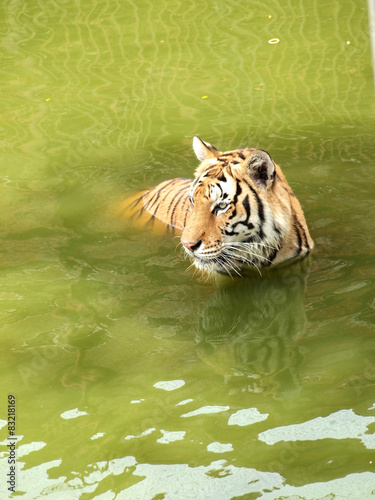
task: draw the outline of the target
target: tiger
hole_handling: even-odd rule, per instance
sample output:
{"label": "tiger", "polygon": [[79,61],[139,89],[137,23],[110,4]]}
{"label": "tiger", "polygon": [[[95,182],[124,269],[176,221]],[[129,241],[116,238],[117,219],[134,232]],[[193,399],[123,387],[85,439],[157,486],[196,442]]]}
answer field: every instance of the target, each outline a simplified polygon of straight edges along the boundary
{"label": "tiger", "polygon": [[197,269],[210,273],[216,273],[231,276],[235,274],[242,276],[244,270],[252,268],[261,272],[261,268],[280,264],[290,260],[306,256],[314,247],[301,206],[280,168],[272,159],[269,153],[261,149],[246,147],[225,152],[221,152],[208,142],[194,135],[193,142],[193,150],[200,163],[196,170],[194,179],[176,178],[164,181],[141,194],[136,200],[135,205],[141,204],[141,210],[170,227],[181,232],[181,245]]}

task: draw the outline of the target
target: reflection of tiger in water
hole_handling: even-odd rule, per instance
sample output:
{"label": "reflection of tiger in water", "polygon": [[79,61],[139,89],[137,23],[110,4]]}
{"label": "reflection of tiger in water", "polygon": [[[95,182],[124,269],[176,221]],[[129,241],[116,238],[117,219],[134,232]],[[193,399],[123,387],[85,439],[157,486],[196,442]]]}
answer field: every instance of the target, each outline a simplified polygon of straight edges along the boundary
{"label": "reflection of tiger in water", "polygon": [[303,338],[307,322],[304,303],[305,283],[310,259],[306,259],[291,266],[277,266],[263,270],[262,277],[254,273],[245,280],[232,280],[229,284],[227,279],[223,278],[219,281],[222,285],[201,308],[198,313],[196,334],[197,350],[199,357],[217,373],[222,375],[231,394],[238,392],[267,393],[278,399],[288,395],[292,397],[300,392],[302,388],[300,379],[303,374]]}
{"label": "reflection of tiger in water", "polygon": [[144,210],[165,223],[182,231],[181,242],[189,256],[194,257],[194,263],[197,268],[227,274],[235,273],[240,274],[240,269],[248,267],[262,267],[280,263],[288,259],[305,255],[312,249],[313,245],[300,204],[288,184],[279,166],[274,163],[268,153],[260,149],[244,148],[222,153],[208,143],[194,136],[193,147],[196,155],[201,162],[196,171],[194,180],[178,178],[162,182],[142,195],[138,202],[142,201]]}

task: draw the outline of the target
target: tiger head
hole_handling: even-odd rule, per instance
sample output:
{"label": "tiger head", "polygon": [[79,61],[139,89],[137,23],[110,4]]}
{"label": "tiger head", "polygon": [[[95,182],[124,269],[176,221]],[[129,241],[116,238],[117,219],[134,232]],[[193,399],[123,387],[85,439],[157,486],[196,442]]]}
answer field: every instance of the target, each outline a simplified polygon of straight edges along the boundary
{"label": "tiger head", "polygon": [[288,224],[291,208],[283,200],[284,194],[279,192],[281,188],[274,179],[284,182],[284,177],[279,167],[275,165],[268,153],[260,149],[246,148],[222,153],[208,143],[194,136],[193,145],[194,152],[201,163],[197,169],[189,195],[191,205],[190,214],[182,233],[181,242],[188,255],[194,258],[194,264],[199,269],[227,274],[239,274],[243,267],[260,267],[270,265],[280,249],[282,236]]}

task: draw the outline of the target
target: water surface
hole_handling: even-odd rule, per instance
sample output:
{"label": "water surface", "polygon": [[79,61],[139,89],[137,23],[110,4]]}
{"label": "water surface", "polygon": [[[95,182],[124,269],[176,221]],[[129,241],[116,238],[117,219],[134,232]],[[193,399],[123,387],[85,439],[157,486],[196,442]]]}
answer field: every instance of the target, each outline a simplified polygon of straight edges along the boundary
{"label": "water surface", "polygon": [[[17,395],[17,492],[25,498],[179,500],[373,498],[375,485],[374,191],[374,95],[366,4],[348,0],[342,3],[211,0],[203,2],[50,0],[28,3],[7,0],[1,7],[1,188],[1,378],[1,493],[6,499],[7,449],[6,409],[8,393]],[[191,177],[197,163],[190,145],[195,134],[224,150],[245,146],[265,148],[282,168],[303,206],[316,247],[310,261],[239,280],[208,281],[189,270],[172,235],[157,235],[125,223],[115,215],[125,196],[170,177]]]}

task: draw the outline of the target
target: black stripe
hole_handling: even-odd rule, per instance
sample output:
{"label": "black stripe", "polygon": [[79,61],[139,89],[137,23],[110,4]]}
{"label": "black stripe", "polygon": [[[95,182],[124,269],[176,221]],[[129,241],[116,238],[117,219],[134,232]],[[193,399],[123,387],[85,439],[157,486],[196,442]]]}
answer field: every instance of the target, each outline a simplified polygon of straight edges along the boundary
{"label": "black stripe", "polygon": [[231,231],[230,231],[226,229],[224,229],[224,231],[225,235],[230,236],[239,235],[239,233],[234,231],[235,227],[239,224],[238,223],[233,226]]}
{"label": "black stripe", "polygon": [[277,233],[280,237],[281,233],[280,229],[276,226],[275,221],[273,224],[273,228],[276,233]]}
{"label": "black stripe", "polygon": [[295,213],[293,216],[294,224],[293,222],[293,227],[297,237],[298,243],[298,249],[295,251],[294,256],[295,257],[299,255],[301,253],[302,249],[302,241],[300,233],[298,229],[299,227],[299,225]]}
{"label": "black stripe", "polygon": [[295,224],[298,228],[300,232],[300,235],[302,239],[302,245],[300,246],[304,247],[304,250],[310,250],[310,248],[307,242],[307,236],[305,231],[302,225],[298,220],[296,214],[294,214],[294,222]]}
{"label": "black stripe", "polygon": [[269,256],[267,257],[269,261],[272,261],[270,262],[268,263],[270,264],[274,261],[276,257],[279,250],[279,248],[275,248]]}
{"label": "black stripe", "polygon": [[[170,188],[170,192],[173,188],[173,186],[177,179],[173,179],[169,181],[165,181],[165,183],[162,187],[158,189],[156,193],[152,196],[150,200],[148,200],[144,206],[146,210],[150,211],[155,203],[157,202],[160,196],[160,195],[165,189]],[[159,184],[143,195],[143,198],[147,195],[151,194],[153,191],[157,189],[160,184]]]}
{"label": "black stripe", "polygon": [[[177,196],[182,192],[188,191],[187,190],[187,186],[185,186],[177,191],[174,196],[170,203],[167,212],[167,216],[171,210],[172,204]],[[187,195],[188,197],[188,193],[186,193]]]}
{"label": "black stripe", "polygon": [[258,215],[261,223],[264,223],[265,219],[264,214],[264,209],[263,204],[254,188],[250,186],[250,188],[252,191],[256,199],[258,207]]}
{"label": "black stripe", "polygon": [[236,204],[238,199],[238,196],[242,193],[242,189],[240,183],[238,183],[236,189],[236,191],[234,199],[234,203]]}
{"label": "black stripe", "polygon": [[[159,200],[160,196],[160,192],[159,192],[157,197],[152,204],[151,207],[146,207],[147,210],[150,211],[150,210],[155,204],[155,202]],[[161,203],[159,203],[156,207],[156,209],[152,212],[150,212],[155,217],[161,205]],[[172,186],[166,194],[165,193],[164,200],[173,190],[174,186],[172,184]]]}
{"label": "black stripe", "polygon": [[130,205],[131,208],[135,208],[140,202],[143,198],[144,195],[148,193],[143,193],[145,194],[141,196],[132,202]]}
{"label": "black stripe", "polygon": [[237,211],[235,207],[232,213],[229,217],[228,219],[229,221],[237,216]]}
{"label": "black stripe", "polygon": [[238,201],[238,196],[242,193],[242,189],[240,183],[238,183],[236,188],[236,192],[234,197],[233,200],[234,210],[232,214],[230,215],[229,220],[230,220],[236,216],[237,214],[236,206]]}
{"label": "black stripe", "polygon": [[153,226],[155,222],[155,217],[151,214],[148,212],[150,214],[150,218],[148,220],[145,224],[146,227]]}
{"label": "black stripe", "polygon": [[264,209],[263,204],[256,191],[247,180],[244,179],[244,181],[252,192],[256,200],[258,208],[258,215],[261,223],[264,223],[265,219],[264,214]]}
{"label": "black stripe", "polygon": [[[236,232],[235,230],[238,225],[245,225],[244,222],[240,221],[233,225],[231,230],[224,229],[224,231],[225,235],[230,236],[239,235],[240,233],[241,232]],[[246,225],[248,229],[253,229],[254,227],[255,226],[251,223],[247,223]],[[249,239],[245,240],[247,242],[248,240]]]}
{"label": "black stripe", "polygon": [[[169,181],[164,181],[167,183],[163,187],[159,189],[156,195],[144,205],[144,208],[151,213],[155,217],[161,205],[160,203],[156,208],[154,212],[151,212],[152,208],[159,199],[162,192],[163,192],[163,199],[167,198],[170,193],[172,192],[175,187],[175,185],[178,181],[183,180],[189,185],[192,181],[189,179],[176,178]],[[176,194],[183,190],[186,190],[188,186],[180,189]],[[170,188],[165,194],[164,190],[168,188]],[[151,190],[143,196],[145,196],[153,190]],[[157,186],[152,189],[155,189],[159,186]],[[173,197],[172,203],[174,199]],[[151,206],[150,204],[151,201]]]}
{"label": "black stripe", "polygon": [[246,222],[248,223],[250,219],[250,213],[251,213],[249,201],[249,197],[247,194],[245,198],[243,201],[243,205],[245,209],[247,216]]}
{"label": "black stripe", "polygon": [[[174,223],[173,219],[175,214],[175,212],[182,198],[187,196],[187,193],[182,192],[180,196],[177,200],[173,208],[171,215],[171,225],[175,227],[177,227]],[[173,201],[175,200],[177,195],[176,195]]]}
{"label": "black stripe", "polygon": [[187,200],[188,201],[188,205],[185,211],[185,215],[184,219],[183,226],[185,229],[187,220],[190,210],[189,211],[190,205],[190,203],[187,198],[185,202],[185,204]]}
{"label": "black stripe", "polygon": [[258,231],[258,235],[261,240],[264,239],[264,233],[262,227],[265,221],[264,210],[263,204],[258,194],[254,188],[249,184],[249,182],[244,179],[249,188],[252,192],[256,200],[258,208],[258,215],[260,222],[259,228]]}
{"label": "black stripe", "polygon": [[257,235],[253,235],[249,237],[245,240],[243,241],[246,243],[250,243],[259,242],[257,237],[255,236]]}

